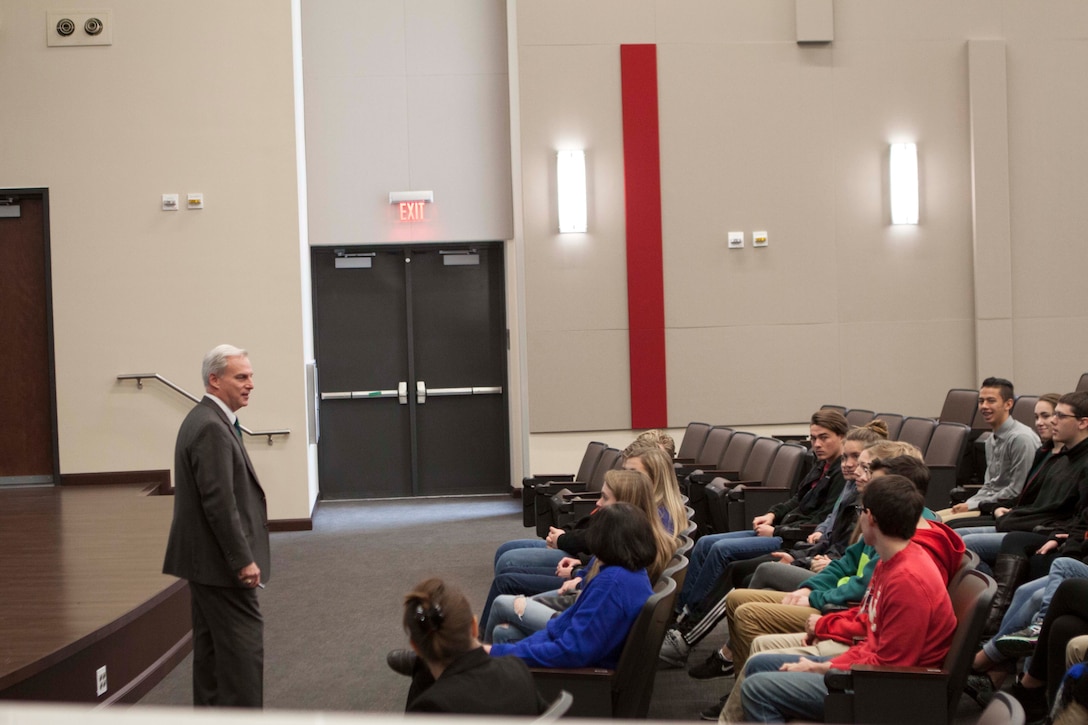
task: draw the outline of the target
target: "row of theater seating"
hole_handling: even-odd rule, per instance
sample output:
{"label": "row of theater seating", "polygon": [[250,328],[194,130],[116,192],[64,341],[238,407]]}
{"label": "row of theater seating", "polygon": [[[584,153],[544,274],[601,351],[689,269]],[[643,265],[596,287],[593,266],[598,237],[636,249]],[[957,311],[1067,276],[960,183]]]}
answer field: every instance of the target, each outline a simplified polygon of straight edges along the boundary
{"label": "row of theater seating", "polygon": [[[686,494],[701,524],[706,523],[712,532],[746,529],[751,519],[791,496],[792,487],[813,462],[806,449],[797,443],[785,442],[706,423],[692,422],[686,429],[678,455],[679,465],[678,472],[687,482]],[[931,473],[931,482],[926,504],[935,509],[947,507],[950,491],[957,485],[957,469],[967,445],[970,429],[964,423],[940,422],[936,419],[864,412],[864,416],[854,416],[854,424],[863,425],[874,417],[882,418],[888,425],[891,439],[909,442],[921,451]]]}

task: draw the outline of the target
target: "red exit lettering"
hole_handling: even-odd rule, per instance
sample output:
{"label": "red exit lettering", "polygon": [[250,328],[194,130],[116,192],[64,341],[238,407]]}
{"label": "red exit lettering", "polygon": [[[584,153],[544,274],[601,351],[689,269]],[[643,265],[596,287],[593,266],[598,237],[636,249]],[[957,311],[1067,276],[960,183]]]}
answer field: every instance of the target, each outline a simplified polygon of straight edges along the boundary
{"label": "red exit lettering", "polygon": [[421,201],[415,201],[411,202],[399,202],[399,221],[422,221],[424,217],[424,206],[425,202]]}

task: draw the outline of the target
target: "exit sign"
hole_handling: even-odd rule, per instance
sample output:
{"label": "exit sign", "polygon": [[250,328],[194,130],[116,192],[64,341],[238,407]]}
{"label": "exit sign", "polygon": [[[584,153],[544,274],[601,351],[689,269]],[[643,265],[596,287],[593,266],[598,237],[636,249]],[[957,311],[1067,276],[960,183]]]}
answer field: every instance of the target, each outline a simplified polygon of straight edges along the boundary
{"label": "exit sign", "polygon": [[405,191],[389,193],[389,203],[397,206],[397,221],[402,222],[415,222],[424,221],[426,205],[434,202],[434,191],[429,190],[425,191]]}
{"label": "exit sign", "polygon": [[399,221],[403,222],[424,221],[424,216],[425,202],[421,201],[408,201],[399,203]]}

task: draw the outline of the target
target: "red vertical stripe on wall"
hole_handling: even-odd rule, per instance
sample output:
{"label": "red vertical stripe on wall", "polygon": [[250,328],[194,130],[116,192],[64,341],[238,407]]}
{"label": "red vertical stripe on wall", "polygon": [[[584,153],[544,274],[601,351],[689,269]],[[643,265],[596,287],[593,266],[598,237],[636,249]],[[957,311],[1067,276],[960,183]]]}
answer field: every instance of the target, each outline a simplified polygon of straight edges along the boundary
{"label": "red vertical stripe on wall", "polygon": [[628,299],[632,428],[667,427],[667,400],[662,249],[661,198],[656,45],[621,45],[622,102],[625,179]]}

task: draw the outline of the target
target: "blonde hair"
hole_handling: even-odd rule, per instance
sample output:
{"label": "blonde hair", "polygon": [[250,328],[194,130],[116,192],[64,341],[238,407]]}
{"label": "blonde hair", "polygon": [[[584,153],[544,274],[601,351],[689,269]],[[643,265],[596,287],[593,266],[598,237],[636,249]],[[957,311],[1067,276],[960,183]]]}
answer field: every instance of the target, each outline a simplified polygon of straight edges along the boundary
{"label": "blonde hair", "polygon": [[664,509],[670,518],[672,536],[679,536],[688,526],[687,514],[682,500],[672,460],[659,447],[640,447],[627,454],[628,459],[638,458],[646,469],[653,485],[654,498],[657,506]]}
{"label": "blonde hair", "polygon": [[658,429],[650,429],[638,435],[635,440],[624,452],[624,457],[629,457],[630,452],[637,449],[645,447],[657,447],[662,450],[671,458],[675,458],[676,452],[676,448],[675,441],[672,436]]}
{"label": "blonde hair", "polygon": [[919,460],[924,461],[924,457],[920,450],[912,444],[904,441],[897,441],[881,440],[866,446],[864,450],[869,451],[872,458],[886,459],[902,455],[910,456]]}
{"label": "blonde hair", "polygon": [[[666,532],[662,524],[653,493],[653,486],[649,478],[640,471],[622,470],[610,470],[605,474],[604,483],[617,501],[631,504],[643,512],[649,521],[654,535],[655,549],[657,553],[654,563],[646,568],[651,581],[655,581],[668,565],[677,548],[677,540]],[[596,574],[600,566],[598,560],[591,568],[586,577],[586,583]]]}

